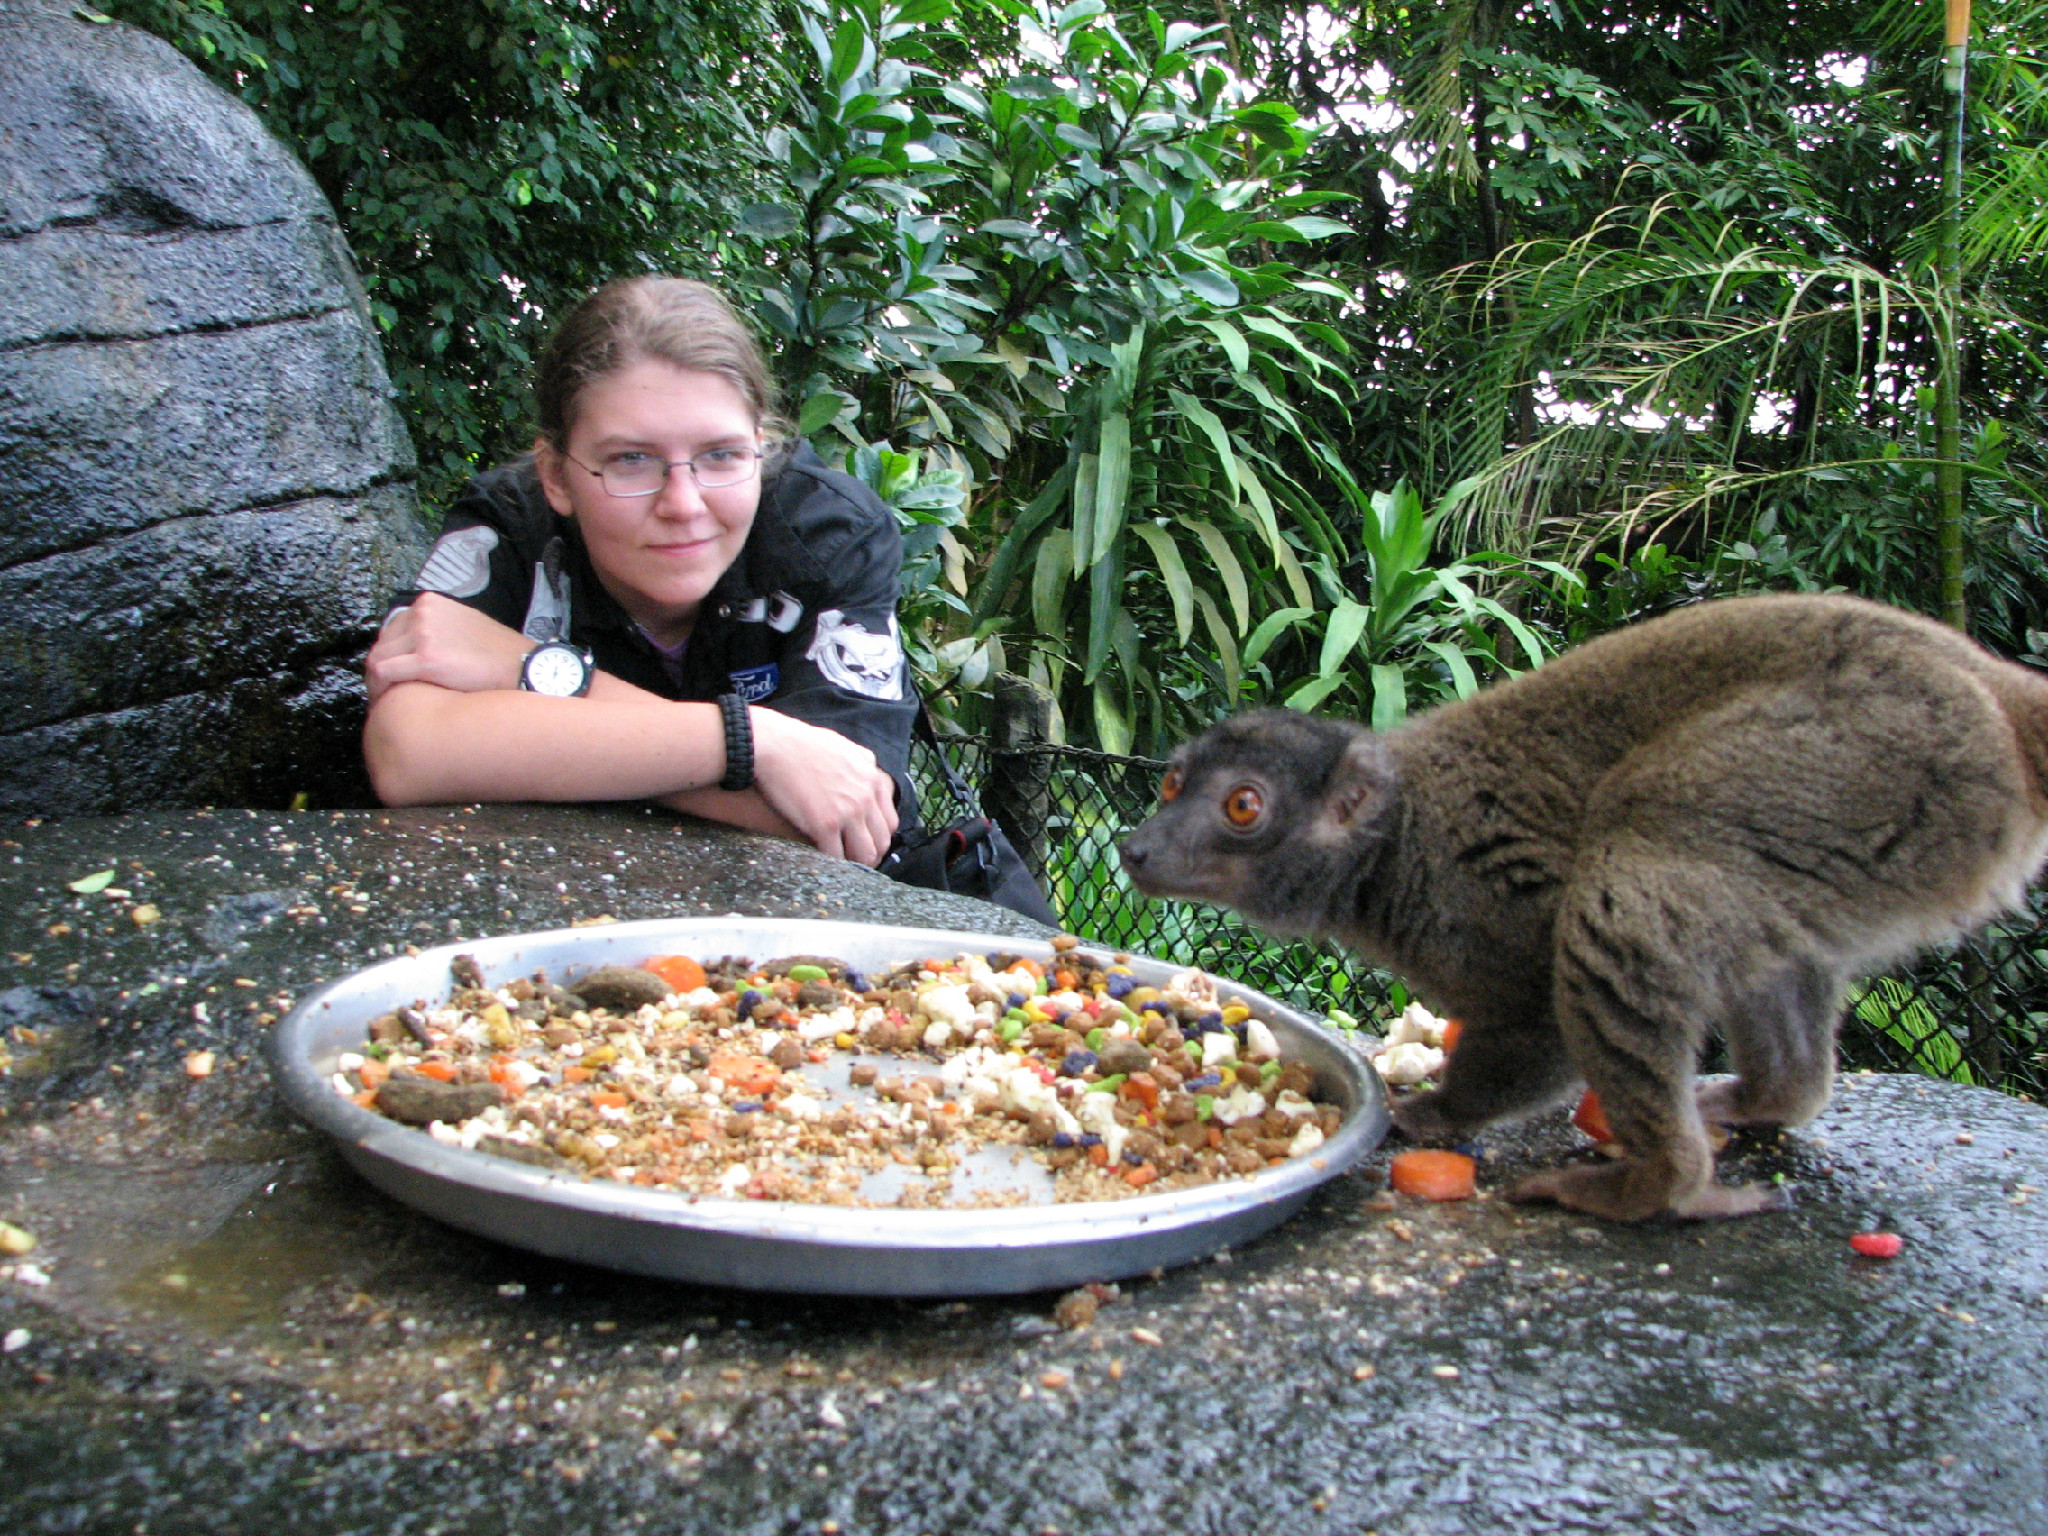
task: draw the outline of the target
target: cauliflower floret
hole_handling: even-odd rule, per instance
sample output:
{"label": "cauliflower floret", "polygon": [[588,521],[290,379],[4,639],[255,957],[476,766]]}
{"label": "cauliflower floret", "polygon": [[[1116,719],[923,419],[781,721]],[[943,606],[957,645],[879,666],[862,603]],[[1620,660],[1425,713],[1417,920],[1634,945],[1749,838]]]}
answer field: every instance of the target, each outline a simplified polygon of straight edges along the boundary
{"label": "cauliflower floret", "polygon": [[804,1041],[812,1043],[843,1033],[852,1033],[856,1026],[853,1010],[845,1005],[827,1012],[822,1012],[802,1018],[796,1031]]}
{"label": "cauliflower floret", "polygon": [[1236,1038],[1229,1030],[1211,1030],[1201,1036],[1202,1058],[1201,1063],[1205,1070],[1238,1060],[1238,1048]]}
{"label": "cauliflower floret", "polygon": [[1433,1075],[1442,1068],[1445,1058],[1443,1050],[1410,1040],[1390,1047],[1372,1058],[1373,1065],[1387,1083],[1393,1086],[1411,1086]]}
{"label": "cauliflower floret", "polygon": [[1264,1113],[1268,1103],[1263,1095],[1239,1082],[1229,1094],[1214,1101],[1212,1112],[1214,1119],[1225,1125],[1232,1125],[1241,1120],[1256,1118]]}
{"label": "cauliflower floret", "polygon": [[1325,1139],[1323,1132],[1315,1121],[1311,1120],[1304,1123],[1296,1132],[1289,1145],[1288,1155],[1292,1157],[1300,1157],[1322,1145]]}
{"label": "cauliflower floret", "polygon": [[1313,1115],[1315,1107],[1312,1102],[1299,1093],[1291,1089],[1284,1089],[1277,1096],[1272,1107],[1280,1113],[1295,1118]]}
{"label": "cauliflower floret", "polygon": [[1253,1018],[1245,1022],[1246,1035],[1244,1056],[1247,1061],[1256,1063],[1268,1060],[1277,1060],[1282,1052],[1277,1038],[1263,1021]]}
{"label": "cauliflower floret", "polygon": [[1441,1048],[1447,1021],[1435,1015],[1418,1002],[1411,1002],[1388,1032],[1384,1043],[1387,1048],[1413,1043],[1435,1048]]}
{"label": "cauliflower floret", "polygon": [[1084,1131],[1101,1135],[1112,1165],[1120,1159],[1128,1130],[1115,1120],[1113,1095],[1105,1093],[1084,1093],[1077,1106],[1077,1118]]}

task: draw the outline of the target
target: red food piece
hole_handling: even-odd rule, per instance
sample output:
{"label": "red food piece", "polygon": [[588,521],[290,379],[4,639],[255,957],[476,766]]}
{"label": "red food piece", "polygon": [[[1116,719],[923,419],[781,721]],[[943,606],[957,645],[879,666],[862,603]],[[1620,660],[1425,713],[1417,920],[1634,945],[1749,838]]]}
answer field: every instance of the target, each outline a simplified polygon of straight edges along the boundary
{"label": "red food piece", "polygon": [[1870,1258],[1889,1259],[1897,1256],[1902,1251],[1903,1241],[1899,1233],[1872,1231],[1853,1234],[1849,1240],[1851,1247],[1859,1254]]}
{"label": "red food piece", "polygon": [[1455,1049],[1462,1032],[1462,1024],[1457,1019],[1446,1019],[1442,1040],[1442,1048],[1447,1057]]}
{"label": "red food piece", "polygon": [[1589,1090],[1585,1094],[1571,1120],[1574,1125],[1597,1143],[1612,1143],[1615,1138],[1595,1094]]}
{"label": "red food piece", "polygon": [[1393,1188],[1401,1193],[1435,1201],[1470,1199],[1476,1191],[1476,1164],[1470,1156],[1448,1151],[1421,1149],[1404,1152],[1393,1158],[1390,1167],[1390,1178]]}

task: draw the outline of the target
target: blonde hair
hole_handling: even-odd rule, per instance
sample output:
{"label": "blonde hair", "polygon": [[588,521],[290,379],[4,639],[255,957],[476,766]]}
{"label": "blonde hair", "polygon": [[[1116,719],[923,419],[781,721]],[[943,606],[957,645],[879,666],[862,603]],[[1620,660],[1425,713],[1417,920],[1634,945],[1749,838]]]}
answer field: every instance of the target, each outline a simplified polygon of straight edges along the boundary
{"label": "blonde hair", "polygon": [[762,432],[774,442],[787,436],[787,427],[778,414],[777,388],[751,332],[723,295],[712,286],[692,280],[652,275],[614,281],[592,292],[565,317],[544,348],[535,371],[534,391],[537,422],[541,435],[558,450],[566,450],[583,391],[594,382],[643,360],[662,361],[684,370],[706,372],[725,379],[741,396]]}

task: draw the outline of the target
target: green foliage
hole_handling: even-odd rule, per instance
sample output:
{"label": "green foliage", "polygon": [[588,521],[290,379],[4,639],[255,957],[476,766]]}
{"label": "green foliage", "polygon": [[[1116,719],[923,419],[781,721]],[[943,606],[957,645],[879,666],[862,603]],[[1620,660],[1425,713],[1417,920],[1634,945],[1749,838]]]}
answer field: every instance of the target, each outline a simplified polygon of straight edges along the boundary
{"label": "green foliage", "polygon": [[1942,1026],[1927,1003],[1902,982],[1892,977],[1875,978],[1853,1003],[1853,1012],[1864,1023],[1904,1047],[1914,1068],[1936,1078],[1973,1084],[1977,1079],[1955,1036]]}
{"label": "green foliage", "polygon": [[[1316,211],[1331,196],[1290,188],[1310,141],[1289,107],[1249,96],[1222,65],[1220,29],[1143,16],[1128,30],[1094,0],[1052,11],[1014,2],[1015,52],[985,53],[971,82],[936,66],[950,0],[820,2],[800,16],[811,72],[793,119],[768,137],[789,195],[745,209],[740,229],[770,243],[760,313],[784,342],[783,367],[805,431],[922,448],[973,484],[967,517],[944,545],[965,555],[950,584],[965,612],[927,611],[928,652],[968,687],[994,664],[1028,672],[1057,694],[1067,719],[1112,752],[1156,746],[1247,699],[1279,695],[1294,679],[1257,666],[1284,636],[1260,619],[1283,613],[1297,645],[1350,609],[1352,580],[1387,565],[1356,542],[1371,504],[1344,463],[1335,432],[1356,393],[1343,335],[1327,320],[1347,290],[1285,257],[1350,228]],[[1420,659],[1468,689],[1501,610],[1459,583],[1470,567],[1429,574],[1426,595],[1458,608],[1424,641],[1420,624],[1382,623],[1353,658],[1348,640],[1315,675],[1316,698],[1360,707],[1406,694],[1370,668]]]}
{"label": "green foliage", "polygon": [[751,175],[747,123],[762,103],[733,89],[746,39],[766,30],[765,12],[748,0],[610,0],[601,13],[571,0],[447,0],[430,6],[383,0],[109,0],[108,11],[161,34],[250,104],[303,159],[335,207],[359,264],[403,410],[422,457],[423,490],[431,500],[483,461],[507,455],[531,439],[526,389],[531,357],[554,314],[602,280],[646,270],[709,273],[720,253],[702,232],[724,228]]}

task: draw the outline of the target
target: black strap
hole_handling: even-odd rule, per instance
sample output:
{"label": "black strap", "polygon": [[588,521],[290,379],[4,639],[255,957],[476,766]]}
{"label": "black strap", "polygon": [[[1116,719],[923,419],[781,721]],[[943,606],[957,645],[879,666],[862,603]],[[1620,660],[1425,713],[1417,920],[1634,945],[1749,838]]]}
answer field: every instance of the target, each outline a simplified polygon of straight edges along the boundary
{"label": "black strap", "polygon": [[932,750],[950,791],[966,814],[978,816],[983,814],[978,798],[951,762],[940,743],[920,694],[917,700],[917,711],[913,727],[916,737]]}

